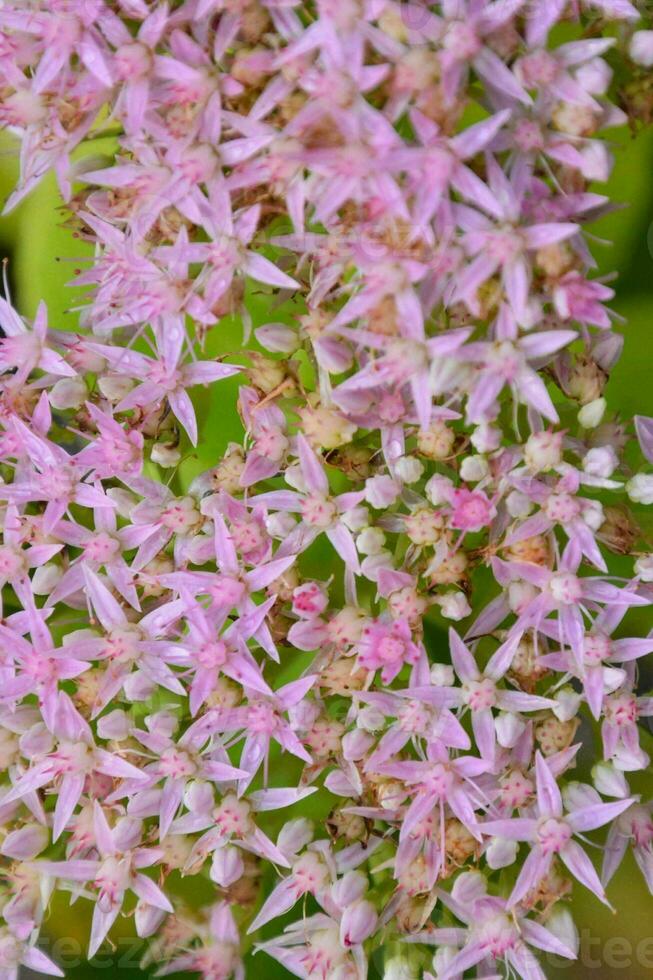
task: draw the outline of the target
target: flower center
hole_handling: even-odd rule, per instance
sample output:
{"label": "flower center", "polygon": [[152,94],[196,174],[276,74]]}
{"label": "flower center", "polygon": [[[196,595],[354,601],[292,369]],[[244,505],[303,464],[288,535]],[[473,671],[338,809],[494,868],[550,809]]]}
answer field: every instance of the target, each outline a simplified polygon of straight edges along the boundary
{"label": "flower center", "polygon": [[546,818],[539,826],[537,832],[537,839],[544,854],[554,854],[562,850],[572,837],[572,832],[570,827],[565,821],[553,818]]}

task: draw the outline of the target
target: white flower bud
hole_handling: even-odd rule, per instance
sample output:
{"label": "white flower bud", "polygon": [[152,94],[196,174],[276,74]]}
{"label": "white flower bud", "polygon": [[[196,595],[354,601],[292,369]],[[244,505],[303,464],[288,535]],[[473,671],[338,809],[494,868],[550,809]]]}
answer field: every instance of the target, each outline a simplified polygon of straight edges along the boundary
{"label": "white flower bud", "polygon": [[501,441],[501,432],[498,428],[487,423],[480,423],[471,435],[471,443],[478,453],[486,454],[494,451],[499,448]]}
{"label": "white flower bud", "polygon": [[597,531],[602,526],[605,520],[604,508],[600,501],[592,500],[587,500],[583,505],[581,512],[582,519],[592,531]]}
{"label": "white flower bud", "polygon": [[491,842],[485,853],[488,865],[494,870],[506,867],[514,863],[517,857],[518,845],[516,841],[494,838]]}
{"label": "white flower bud", "polygon": [[451,495],[454,489],[453,482],[448,478],[437,474],[430,478],[425,487],[425,492],[428,499],[433,506],[438,506],[447,502],[451,499]]}
{"label": "white flower bud", "polygon": [[432,684],[436,686],[449,687],[454,685],[455,679],[455,674],[452,666],[445,664],[436,663],[431,666],[430,671],[430,679]]}
{"label": "white flower bud", "polygon": [[385,475],[378,475],[367,479],[365,486],[365,500],[375,509],[385,509],[393,504],[401,492],[401,486],[389,476]]}
{"label": "white flower bud", "polygon": [[314,834],[314,825],[309,819],[299,817],[289,821],[284,824],[277,839],[277,845],[282,852],[288,856],[296,854],[312,841]]}
{"label": "white flower bud", "polygon": [[227,888],[241,878],[245,870],[243,858],[237,847],[226,846],[219,848],[214,852],[209,877],[220,887]]}
{"label": "white flower bud", "polygon": [[621,799],[628,797],[630,791],[624,773],[615,768],[614,763],[602,761],[596,764],[592,769],[592,777],[594,785],[598,792],[605,796]]}
{"label": "white flower bud", "polygon": [[477,482],[483,479],[488,474],[489,468],[487,460],[484,456],[480,455],[466,456],[462,462],[460,468],[460,475],[463,480],[469,482]]}
{"label": "white flower bud", "polygon": [[550,470],[559,465],[562,460],[562,433],[556,432],[543,431],[538,433],[532,433],[525,444],[524,457],[527,467],[535,472]]}
{"label": "white flower bud", "polygon": [[647,554],[637,559],[634,566],[635,572],[643,582],[653,582],[653,554]]}
{"label": "white flower bud", "polygon": [[175,446],[168,443],[155,443],[152,447],[150,457],[153,462],[165,468],[170,468],[176,466],[179,462],[181,458],[181,451]]}
{"label": "white flower bud", "polygon": [[360,710],[356,718],[356,726],[367,732],[377,732],[384,728],[385,724],[385,716],[381,710],[375,707],[368,705]]}
{"label": "white flower bud", "polygon": [[99,389],[102,394],[108,401],[116,403],[120,401],[130,392],[133,387],[133,381],[125,376],[116,374],[107,374],[99,377],[97,382]]}
{"label": "white flower bud", "polygon": [[254,333],[257,340],[267,351],[278,353],[292,353],[299,347],[299,341],[297,333],[285,324],[279,323],[270,323],[257,328]]}
{"label": "white flower bud", "polygon": [[602,446],[590,449],[583,458],[582,465],[584,472],[592,476],[596,476],[602,478],[608,478],[611,476],[618,464],[618,459],[614,450],[611,446]]}
{"label": "white flower bud", "polygon": [[495,727],[498,743],[505,748],[513,748],[526,727],[526,723],[522,717],[512,712],[500,712],[495,719]]}
{"label": "white flower bud", "polygon": [[644,67],[649,67],[653,66],[653,30],[641,30],[634,33],[631,39],[629,50],[630,56],[634,62]]}
{"label": "white flower bud", "polygon": [[506,500],[506,507],[511,517],[516,518],[524,518],[530,514],[533,508],[533,503],[527,495],[514,489],[508,496]]}
{"label": "white flower bud", "polygon": [[36,595],[49,595],[53,590],[61,578],[64,570],[58,565],[52,562],[49,562],[37,568],[34,573],[31,584],[32,590]]}
{"label": "white flower bud", "polygon": [[50,392],[48,397],[52,407],[57,410],[76,409],[80,408],[88,396],[88,389],[82,377],[75,377],[71,378],[62,378],[55,383]]}
{"label": "white flower bud", "polygon": [[587,92],[594,95],[604,95],[610,83],[612,76],[612,71],[610,67],[602,58],[596,57],[587,62],[576,69],[575,74],[576,79]]}
{"label": "white flower bud", "polygon": [[308,488],[305,482],[300,465],[299,464],[295,464],[286,468],[284,475],[285,482],[294,489],[304,493],[308,492]]}
{"label": "white flower bud", "polygon": [[571,781],[563,787],[562,792],[563,803],[566,809],[570,811],[587,807],[600,805],[602,802],[601,798],[595,788],[589,784],[576,781]]}
{"label": "white flower bud", "polygon": [[364,530],[369,525],[370,517],[369,511],[364,505],[360,505],[349,510],[342,515],[341,520],[351,531],[356,532]]}
{"label": "white flower bud", "polygon": [[585,405],[578,411],[578,420],[580,425],[585,428],[594,428],[600,424],[604,416],[607,405],[606,398],[599,397]]}
{"label": "white flower bud", "polygon": [[283,539],[287,537],[296,526],[296,521],[293,515],[285,513],[280,512],[268,515],[265,519],[266,530],[270,536],[276,539]]}
{"label": "white flower bud", "polygon": [[125,739],[129,736],[132,725],[128,714],[123,709],[116,709],[99,718],[97,724],[97,731],[99,736],[104,739],[119,740]]}
{"label": "white flower bud", "polygon": [[465,595],[461,592],[453,592],[448,592],[441,596],[436,600],[441,609],[441,612],[444,618],[454,621],[459,621],[467,617],[471,612],[471,608]]}
{"label": "white flower bud", "polygon": [[356,539],[356,547],[360,554],[367,555],[374,555],[378,554],[383,550],[383,546],[385,542],[385,535],[381,529],[376,527],[367,527],[360,533]]}
{"label": "white flower bud", "polygon": [[546,928],[550,930],[557,939],[567,947],[575,959],[578,954],[580,942],[578,932],[572,915],[569,909],[558,902],[545,921]]}
{"label": "white flower bud", "polygon": [[526,606],[530,602],[538,595],[538,591],[536,587],[530,583],[523,581],[518,581],[509,583],[507,592],[509,605],[512,612],[519,614]]}
{"label": "white flower bud", "polygon": [[639,473],[626,483],[625,489],[631,501],[648,505],[653,504],[653,474],[649,474]]}
{"label": "white flower bud", "polygon": [[424,472],[424,465],[419,459],[409,456],[403,456],[398,459],[394,465],[395,474],[402,482],[409,485],[417,482],[422,476]]}
{"label": "white flower bud", "polygon": [[575,717],[579,709],[582,698],[580,694],[575,691],[569,686],[565,686],[558,691],[555,696],[556,706],[552,708],[553,713],[558,720],[565,723]]}

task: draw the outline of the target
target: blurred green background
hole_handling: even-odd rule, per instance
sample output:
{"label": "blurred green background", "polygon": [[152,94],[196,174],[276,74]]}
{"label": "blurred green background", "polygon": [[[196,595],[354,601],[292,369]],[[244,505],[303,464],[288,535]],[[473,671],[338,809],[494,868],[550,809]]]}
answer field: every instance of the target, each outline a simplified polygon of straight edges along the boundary
{"label": "blurred green background", "polygon": [[[596,222],[589,230],[596,236],[594,251],[602,275],[620,271],[614,308],[627,319],[625,352],[608,385],[608,404],[627,420],[635,414],[653,415],[653,285],[653,131],[634,137],[624,129],[610,133],[616,163],[607,193],[602,186],[595,189],[628,206]],[[81,259],[89,258],[90,250],[76,239],[65,222],[54,180],[50,176],[10,215],[0,220],[0,256],[6,256],[14,302],[22,313],[32,316],[41,298],[47,302],[51,326],[71,330],[76,329],[75,292],[66,287]],[[630,853],[608,892],[618,914],[614,915],[578,885],[573,903],[583,948],[580,963],[559,965],[552,960],[543,963],[547,976],[609,980],[628,977],[637,980],[653,977],[653,903]],[[119,945],[115,956],[107,949],[91,964],[76,961],[88,935],[89,905],[82,900],[69,908],[67,897],[59,898],[48,916],[44,931],[52,953],[66,968],[67,976],[81,980],[117,972],[122,980],[144,976],[138,965],[140,949],[133,946],[133,919],[122,918],[112,932]],[[237,377],[194,396],[201,425],[200,449],[183,464],[182,482],[214,463],[231,440],[240,440],[242,429],[233,405],[240,381]],[[6,197],[17,176],[17,148],[5,137],[0,146],[0,196]],[[247,977],[282,978],[290,975],[263,953],[248,961]],[[211,355],[239,350],[240,326],[227,323],[211,346]],[[635,789],[650,796],[653,782],[648,774],[637,779]],[[639,614],[637,626],[643,634],[653,626],[649,610]],[[197,890],[196,880],[187,884],[200,904],[210,896],[210,888]],[[264,322],[265,314],[261,299],[252,298],[255,323]],[[374,956],[371,977],[383,976],[382,956]],[[644,732],[644,748],[653,751],[653,739]],[[643,686],[647,691],[653,686],[650,667]],[[281,920],[265,931],[268,936],[278,933]],[[104,149],[100,140],[91,147],[94,155]]]}

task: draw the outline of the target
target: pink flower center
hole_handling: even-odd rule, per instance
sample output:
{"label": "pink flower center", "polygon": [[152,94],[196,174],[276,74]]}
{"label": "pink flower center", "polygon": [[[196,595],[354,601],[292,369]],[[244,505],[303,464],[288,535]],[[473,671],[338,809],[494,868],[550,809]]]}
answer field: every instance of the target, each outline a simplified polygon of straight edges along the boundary
{"label": "pink flower center", "polygon": [[569,572],[560,572],[551,576],[549,584],[549,589],[555,601],[563,605],[570,605],[578,603],[581,599],[583,594],[581,582],[578,577]]}
{"label": "pink flower center", "polygon": [[639,714],[636,696],[629,694],[623,694],[611,699],[606,702],[605,711],[606,719],[618,727],[626,727],[636,722]]}
{"label": "pink flower center", "polygon": [[196,765],[188,753],[175,747],[164,750],[161,754],[158,765],[160,774],[163,776],[175,778],[190,776],[196,772]]}
{"label": "pink flower center", "polygon": [[337,515],[336,505],[330,500],[324,497],[317,495],[307,497],[303,500],[301,509],[302,515],[306,523],[313,527],[323,529],[331,527],[334,522]]}
{"label": "pink flower center", "polygon": [[599,665],[610,656],[611,650],[611,643],[609,638],[603,634],[597,633],[586,634],[584,641],[584,656],[585,662],[589,665]]}
{"label": "pink flower center", "polygon": [[565,523],[570,521],[577,517],[580,510],[580,502],[568,494],[554,494],[549,497],[545,504],[544,509],[547,516],[552,520],[561,523]]}
{"label": "pink flower center", "polygon": [[426,791],[431,794],[434,794],[441,798],[445,798],[448,794],[454,782],[454,776],[450,769],[443,763],[434,763],[432,768],[428,775],[425,779],[423,784]]}
{"label": "pink flower center", "polygon": [[120,545],[112,536],[105,532],[100,532],[88,541],[84,549],[85,557],[91,561],[100,564],[106,563],[116,556],[120,549]]}
{"label": "pink flower center", "polygon": [[466,685],[467,691],[467,702],[472,711],[484,710],[493,707],[496,703],[496,687],[493,681],[489,678],[483,678],[482,680],[470,682]]}
{"label": "pink flower center", "polygon": [[539,826],[537,830],[537,840],[544,854],[554,854],[562,850],[572,837],[572,830],[565,821],[554,818],[546,818]]}
{"label": "pink flower center", "polygon": [[221,639],[203,644],[196,653],[196,659],[199,666],[206,669],[214,669],[222,667],[227,661],[229,654],[226,644]]}
{"label": "pink flower center", "polygon": [[210,592],[214,605],[223,608],[231,608],[239,604],[242,600],[247,592],[247,588],[244,583],[237,579],[227,576],[221,576],[211,584]]}

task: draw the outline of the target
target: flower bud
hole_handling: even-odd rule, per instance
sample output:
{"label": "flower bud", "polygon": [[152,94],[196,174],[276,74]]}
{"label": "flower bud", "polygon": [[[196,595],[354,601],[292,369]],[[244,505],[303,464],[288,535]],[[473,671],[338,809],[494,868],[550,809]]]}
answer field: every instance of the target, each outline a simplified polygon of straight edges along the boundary
{"label": "flower bud", "polygon": [[618,459],[614,450],[611,446],[601,446],[590,449],[585,455],[582,462],[583,469],[587,474],[603,478],[610,478],[618,464]]}
{"label": "flower bud", "polygon": [[647,68],[653,66],[653,30],[641,30],[634,33],[631,39],[629,47],[629,52],[630,56],[635,63]]}
{"label": "flower bud", "polygon": [[130,733],[132,725],[128,714],[123,709],[114,709],[114,710],[100,717],[97,722],[97,730],[98,734],[101,738],[119,741],[128,737]]}
{"label": "flower bud", "polygon": [[585,428],[595,428],[600,424],[604,416],[607,405],[606,399],[602,397],[595,399],[582,407],[578,413],[578,420],[580,425]]}
{"label": "flower bud", "polygon": [[629,498],[634,502],[648,505],[653,504],[653,474],[638,473],[628,481],[625,488]]}
{"label": "flower bud", "polygon": [[506,499],[506,507],[511,517],[516,518],[524,518],[528,516],[532,510],[534,505],[527,495],[519,491],[515,490],[510,493]]}
{"label": "flower bud", "polygon": [[601,795],[622,799],[628,797],[630,790],[623,772],[619,770],[610,762],[603,761],[596,764],[592,769],[592,778],[596,789]]}
{"label": "flower bud", "polygon": [[469,482],[477,482],[483,479],[488,474],[489,468],[487,460],[484,456],[480,455],[466,456],[462,461],[460,468],[460,475],[463,480]]}
{"label": "flower bud", "polygon": [[653,554],[649,553],[638,558],[634,565],[635,572],[642,582],[653,582]]}
{"label": "flower bud", "polygon": [[404,483],[409,485],[417,482],[422,476],[424,472],[424,465],[420,460],[415,457],[407,456],[402,456],[395,462],[394,467],[396,476]]}
{"label": "flower bud", "polygon": [[516,841],[494,838],[491,842],[485,853],[488,865],[494,870],[506,867],[514,863],[517,857],[518,845]]}
{"label": "flower bud", "polygon": [[271,537],[282,540],[289,535],[296,525],[296,520],[293,515],[288,513],[280,512],[268,515],[265,519],[265,526],[268,533]]}
{"label": "flower bud", "polygon": [[165,468],[171,468],[177,465],[181,458],[181,452],[173,443],[155,443],[152,447],[150,457],[153,462]]}
{"label": "flower bud", "polygon": [[374,933],[377,926],[378,917],[374,906],[368,900],[361,900],[348,907],[344,910],[340,925],[340,938],[342,945],[346,948],[361,944]]}
{"label": "flower bud", "polygon": [[433,685],[447,687],[453,686],[455,682],[455,674],[452,666],[445,664],[436,663],[431,666],[430,671],[430,680]]}
{"label": "flower bud", "polygon": [[532,433],[525,444],[524,455],[525,462],[529,469],[535,472],[547,471],[559,465],[562,461],[562,434],[558,432],[543,431],[538,433]]}
{"label": "flower bud", "polygon": [[401,491],[400,485],[388,475],[379,475],[367,479],[365,485],[365,499],[374,509],[383,509],[389,507],[395,502]]}
{"label": "flower bud", "polygon": [[99,390],[106,399],[112,403],[116,403],[122,400],[133,389],[133,381],[129,378],[122,375],[108,373],[99,377],[97,382]]}
{"label": "flower bud", "polygon": [[562,788],[562,796],[564,805],[567,810],[571,811],[588,807],[600,805],[602,801],[596,789],[591,785],[577,781],[571,781]]}
{"label": "flower bud", "polygon": [[227,888],[242,877],[245,869],[241,853],[238,848],[229,846],[219,848],[214,852],[209,877],[221,887]]}
{"label": "flower bud", "polygon": [[447,427],[446,423],[441,420],[434,420],[428,429],[421,429],[418,434],[417,443],[419,453],[433,460],[443,460],[451,456],[455,441],[455,432]]}
{"label": "flower bud", "polygon": [[58,410],[77,409],[81,407],[85,401],[88,395],[88,390],[83,377],[74,377],[72,378],[62,378],[56,382],[50,391],[49,396],[49,401],[53,408]]}
{"label": "flower bud", "polygon": [[367,555],[377,555],[382,551],[385,540],[385,535],[381,529],[377,527],[367,527],[356,537],[356,547],[360,554]]}
{"label": "flower bud", "polygon": [[53,590],[63,575],[63,569],[57,564],[53,562],[49,562],[35,569],[31,583],[32,592],[36,595],[49,595]]}
{"label": "flower bud", "polygon": [[373,745],[375,740],[372,735],[358,728],[342,736],[342,750],[344,758],[348,761],[357,761],[363,758]]}
{"label": "flower bud", "polygon": [[555,695],[556,706],[551,709],[558,720],[564,722],[570,721],[578,712],[582,699],[581,695],[568,685],[557,691]]}
{"label": "flower bud", "polygon": [[284,854],[291,856],[297,853],[313,840],[314,832],[314,826],[312,822],[305,818],[296,818],[285,823],[279,833],[277,840],[277,845]]}
{"label": "flower bud", "polygon": [[358,713],[356,719],[356,726],[367,732],[377,732],[384,728],[385,724],[385,716],[381,710],[373,706],[369,705],[362,708]]}
{"label": "flower bud", "polygon": [[299,344],[297,333],[285,324],[279,323],[270,323],[261,326],[254,331],[255,336],[260,345],[270,352],[291,354],[298,348]]}
{"label": "flower bud", "polygon": [[430,478],[425,487],[425,492],[428,499],[434,506],[438,506],[450,501],[454,490],[453,482],[448,478],[437,474]]}
{"label": "flower bud", "polygon": [[523,733],[526,724],[523,718],[513,712],[500,712],[495,719],[495,727],[498,743],[505,748],[511,748],[515,746],[519,738]]}
{"label": "flower bud", "polygon": [[498,449],[501,443],[501,433],[500,429],[487,423],[480,423],[471,435],[471,442],[478,453],[485,454],[493,452]]}
{"label": "flower bud", "polygon": [[574,922],[573,916],[569,909],[563,905],[559,903],[552,910],[547,917],[544,923],[546,927],[570,952],[570,957],[575,958],[578,954],[580,941],[577,929]]}
{"label": "flower bud", "polygon": [[440,607],[442,615],[446,620],[459,621],[469,616],[471,612],[471,608],[465,595],[461,592],[447,592],[435,600]]}
{"label": "flower bud", "polygon": [[353,870],[347,872],[340,878],[336,881],[331,890],[331,896],[334,902],[342,909],[355,903],[360,901],[363,897],[368,887],[368,882],[367,877],[363,872]]}

